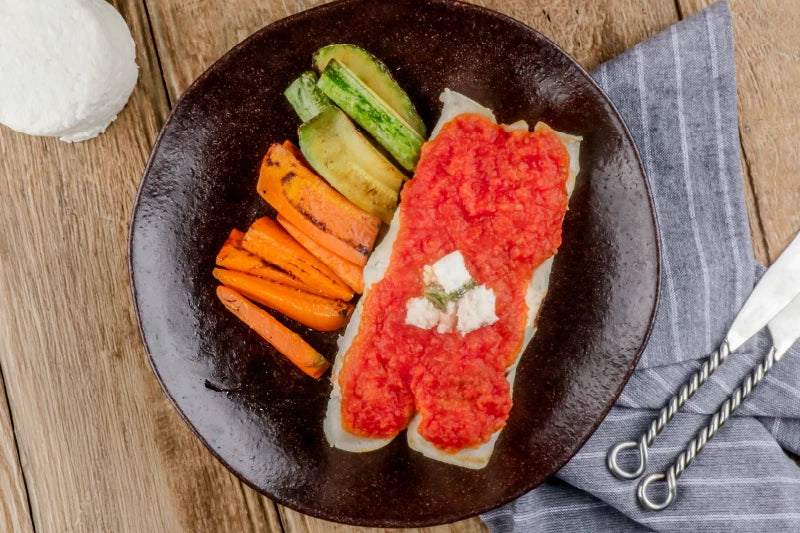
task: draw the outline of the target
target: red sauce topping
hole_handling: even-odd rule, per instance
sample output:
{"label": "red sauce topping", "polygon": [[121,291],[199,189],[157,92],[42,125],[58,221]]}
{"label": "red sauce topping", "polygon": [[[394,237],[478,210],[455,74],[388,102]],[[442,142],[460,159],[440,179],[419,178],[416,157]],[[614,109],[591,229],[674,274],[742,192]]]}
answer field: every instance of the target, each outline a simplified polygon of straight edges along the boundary
{"label": "red sauce topping", "polygon": [[[524,296],[535,268],[556,252],[561,242],[561,223],[568,203],[565,187],[570,156],[555,133],[546,127],[534,132],[507,132],[487,119],[476,115],[461,115],[447,124],[433,141],[424,144],[414,178],[405,185],[401,195],[400,229],[384,279],[373,285],[364,302],[360,326],[339,377],[342,393],[342,418],[345,429],[360,436],[390,437],[404,429],[415,411],[421,412],[420,434],[436,446],[449,451],[478,446],[505,425],[512,403],[505,370],[513,361],[522,344],[527,312]],[[462,336],[459,332],[441,334],[405,324],[406,301],[423,293],[422,268],[456,250],[460,251],[473,278],[495,291],[497,322]]]}

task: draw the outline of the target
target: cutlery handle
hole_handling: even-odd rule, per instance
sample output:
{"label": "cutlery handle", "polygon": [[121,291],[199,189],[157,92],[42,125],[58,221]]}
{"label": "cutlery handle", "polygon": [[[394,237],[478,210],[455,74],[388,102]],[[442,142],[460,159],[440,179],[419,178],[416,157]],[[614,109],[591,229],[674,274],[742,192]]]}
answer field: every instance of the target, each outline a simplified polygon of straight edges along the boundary
{"label": "cutlery handle", "polygon": [[[638,441],[627,441],[619,443],[608,450],[607,465],[609,469],[617,478],[625,480],[635,479],[641,476],[646,469],[648,458],[648,449],[655,439],[674,416],[727,358],[731,352],[726,338],[716,351],[712,353],[702,365],[660,411],[657,417],[652,420],[646,432],[642,434]],[[639,452],[639,464],[635,470],[625,470],[619,464],[618,459],[620,451],[637,448]]]}
{"label": "cutlery handle", "polygon": [[[762,362],[758,364],[744,380],[722,404],[720,408],[713,415],[709,424],[698,432],[696,436],[668,469],[666,473],[652,474],[642,479],[637,490],[638,500],[645,509],[656,511],[664,510],[674,501],[677,491],[677,480],[694,459],[714,436],[752,391],[764,378],[775,363],[780,360],[784,352],[779,352],[774,345]],[[667,495],[663,502],[657,503],[650,499],[646,493],[650,483],[666,480],[667,484]]]}

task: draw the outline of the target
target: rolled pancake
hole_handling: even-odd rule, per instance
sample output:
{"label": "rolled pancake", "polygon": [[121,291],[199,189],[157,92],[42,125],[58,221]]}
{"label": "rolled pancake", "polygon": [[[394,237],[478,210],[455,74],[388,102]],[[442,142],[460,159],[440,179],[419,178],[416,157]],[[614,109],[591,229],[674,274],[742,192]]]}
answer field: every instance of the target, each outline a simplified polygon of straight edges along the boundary
{"label": "rolled pancake", "polygon": [[[358,331],[364,297],[358,303],[344,334],[337,341],[338,353],[331,375],[333,385],[324,422],[324,433],[331,446],[350,452],[364,452],[376,450],[388,444],[393,438],[368,438],[355,435],[344,430],[341,417],[341,392],[338,377],[347,353]],[[480,469],[488,464],[496,441],[501,430],[496,431],[488,442],[476,448],[463,449],[455,453],[449,453],[437,448],[422,437],[417,429],[421,419],[420,413],[415,413],[407,429],[408,446],[430,458],[467,468]],[[522,347],[506,374],[513,396],[513,383],[519,358],[535,333],[535,320],[547,291],[552,263],[552,257],[539,266],[534,273],[526,293],[526,303],[528,311]],[[364,296],[371,286],[382,278],[387,269],[399,227],[399,212],[398,208],[386,234],[371,255],[364,270]],[[456,92],[445,89],[440,98],[444,105],[440,118],[433,130],[431,140],[435,137],[443,125],[462,113],[471,113],[485,116],[497,122],[491,110]],[[581,138],[566,134],[558,133],[570,156],[570,164],[566,186],[568,198],[571,194],[579,168],[579,151]],[[523,120],[504,127],[509,130],[529,128]]]}

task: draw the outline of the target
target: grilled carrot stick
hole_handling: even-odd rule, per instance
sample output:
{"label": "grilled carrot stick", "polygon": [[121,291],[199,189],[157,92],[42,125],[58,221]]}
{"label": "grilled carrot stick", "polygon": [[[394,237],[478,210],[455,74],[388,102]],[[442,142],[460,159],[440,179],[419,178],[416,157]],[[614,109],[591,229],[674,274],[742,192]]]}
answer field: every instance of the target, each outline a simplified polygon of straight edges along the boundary
{"label": "grilled carrot stick", "polygon": [[353,311],[354,306],[339,300],[333,300],[312,294],[277,283],[238,272],[218,268],[213,270],[214,277],[224,285],[237,291],[246,297],[258,303],[275,310],[307,326],[320,331],[331,331],[344,327]]}
{"label": "grilled carrot stick", "polygon": [[342,258],[336,254],[318,244],[279,214],[277,220],[285,230],[318,259],[326,265],[356,293],[362,294],[364,289],[363,268]]}
{"label": "grilled carrot stick", "polygon": [[242,248],[285,271],[307,285],[314,287],[328,297],[348,301],[353,298],[353,291],[330,269],[306,250],[283,229],[275,220],[265,217],[255,221],[245,234],[242,240]]}
{"label": "grilled carrot stick", "polygon": [[300,149],[293,143],[289,140],[285,140],[281,145],[290,152],[301,163],[305,166],[310,168],[309,164],[303,155]]}
{"label": "grilled carrot stick", "polygon": [[316,242],[345,259],[361,266],[365,264],[375,242],[381,222],[378,218],[357,207],[331,187],[293,155],[291,150],[279,144],[272,144],[262,163],[257,189],[260,195],[288,220]]}
{"label": "grilled carrot stick", "polygon": [[287,328],[268,313],[255,305],[234,290],[223,286],[217,286],[217,295],[223,305],[291,361],[301,370],[313,378],[317,379],[330,367],[330,363],[319,353],[302,339],[299,335]]}
{"label": "grilled carrot stick", "polygon": [[260,258],[242,248],[242,239],[245,234],[237,229],[233,229],[229,237],[224,244],[216,258],[216,265],[231,270],[241,272],[261,278],[277,282],[295,288],[323,296],[326,296],[325,292],[302,282],[290,274],[274,266],[267,263]]}

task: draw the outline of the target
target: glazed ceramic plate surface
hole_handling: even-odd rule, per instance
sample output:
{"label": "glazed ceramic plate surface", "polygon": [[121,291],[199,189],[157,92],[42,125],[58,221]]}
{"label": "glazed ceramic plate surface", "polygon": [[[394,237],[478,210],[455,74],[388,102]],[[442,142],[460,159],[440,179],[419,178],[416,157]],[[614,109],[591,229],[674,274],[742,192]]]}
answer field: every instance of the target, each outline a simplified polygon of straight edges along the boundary
{"label": "glazed ceramic plate surface", "polygon": [[[606,414],[631,372],[648,337],[656,304],[659,273],[657,234],[646,178],[630,136],[614,108],[588,75],[566,54],[535,31],[505,16],[471,5],[441,0],[344,0],[270,24],[230,51],[187,89],[164,126],[145,171],[134,212],[130,238],[131,285],[140,328],[151,364],[164,390],[188,424],[214,455],[247,483],[281,503],[305,513],[340,522],[380,526],[417,526],[448,522],[489,510],[532,489],[557,471],[581,446]],[[539,318],[539,331],[521,359],[514,392],[514,407],[488,466],[476,472],[436,462],[409,450],[403,433],[384,449],[358,455],[329,448],[321,428],[330,387],[328,374],[318,381],[308,378],[222,307],[215,297],[214,257],[233,227],[245,230],[256,217],[275,214],[254,190],[260,162],[270,144],[295,139],[299,120],[281,94],[286,86],[308,67],[315,49],[330,43],[356,43],[385,61],[431,127],[441,109],[437,97],[448,86],[494,109],[500,122],[543,120],[556,129],[583,136],[581,170],[564,224],[563,243],[555,261],[550,290]],[[319,334],[279,317],[331,360],[335,355],[335,333]]]}

